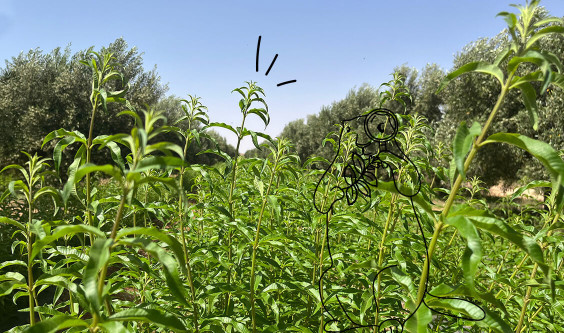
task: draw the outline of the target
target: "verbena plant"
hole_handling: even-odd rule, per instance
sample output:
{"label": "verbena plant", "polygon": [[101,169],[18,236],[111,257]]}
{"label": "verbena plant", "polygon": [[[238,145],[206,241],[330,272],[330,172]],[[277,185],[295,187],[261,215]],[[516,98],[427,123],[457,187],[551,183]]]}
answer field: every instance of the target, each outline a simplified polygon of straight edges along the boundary
{"label": "verbena plant", "polygon": [[[493,63],[469,63],[449,74],[441,86],[470,71],[489,74],[501,83],[499,97],[485,124],[460,125],[453,142],[451,167],[432,167],[429,162],[433,157],[442,162],[450,157],[447,147],[430,145],[426,120],[417,115],[394,114],[398,124],[397,141],[413,165],[391,158],[387,162],[396,166],[398,180],[408,185],[415,165],[424,175],[420,191],[411,202],[401,194],[384,172],[370,195],[351,205],[341,200],[323,215],[313,208],[316,203],[325,210],[338,194],[330,184],[322,184],[314,203],[312,196],[326,166],[330,165],[333,185],[346,181],[348,161],[353,154],[357,127],[344,136],[339,149],[336,138],[343,128],[328,134],[322,144],[337,154],[334,164],[317,156],[301,162],[294,153],[290,142],[244,127],[251,113],[261,118],[267,127],[270,121],[264,92],[254,81],[232,91],[240,94],[241,126],[210,122],[200,99],[192,96],[183,101],[183,117],[170,127],[156,110],[135,110],[126,100],[127,90],[112,91],[115,84],[126,87],[110,54],[95,54],[83,63],[92,69],[91,124],[88,135],[62,128],[47,135],[43,145],[55,140],[52,168],[44,158],[28,155],[29,161],[25,166],[12,165],[4,168],[20,170],[21,177],[10,182],[0,198],[3,213],[25,205],[21,216],[16,212],[0,219],[14,228],[12,249],[23,259],[0,262],[0,296],[13,295],[13,301],[26,297],[30,322],[14,328],[11,332],[282,332],[316,332],[345,330],[348,319],[366,326],[363,331],[374,332],[384,321],[410,313],[422,299],[426,300],[401,328],[406,332],[538,332],[563,332],[562,282],[564,255],[560,232],[564,202],[564,163],[559,153],[546,143],[515,133],[488,133],[510,89],[519,89],[532,124],[536,128],[536,91],[544,92],[552,84],[564,89],[564,78],[557,57],[536,47],[546,34],[564,33],[560,20],[553,18],[537,19],[538,1],[519,7],[520,14],[500,13],[507,21],[512,43]],[[511,144],[533,154],[548,170],[552,181],[532,180],[495,207],[481,197],[480,179],[466,177],[481,146],[499,143]],[[184,159],[190,149],[196,149],[207,128],[224,127],[238,138],[235,158],[216,148],[201,152],[221,155],[226,161],[216,166],[188,165]],[[129,133],[93,136],[97,112],[111,102],[119,102],[129,108],[118,116],[131,117],[133,126]],[[381,105],[404,106],[410,95],[402,77],[397,75],[382,87]],[[80,143],[60,188],[44,186],[42,179],[59,171],[64,150],[73,143]],[[538,187],[551,188],[545,209],[532,205],[519,205],[516,200],[525,190]],[[240,143],[248,136],[256,147],[270,152],[267,158],[240,158]],[[91,163],[95,147],[111,151],[112,163],[100,165]],[[158,140],[161,133],[175,132],[183,139],[183,146]],[[473,321],[454,318],[463,316],[478,319],[475,305],[460,300],[474,301],[485,311],[485,319]],[[188,172],[196,176],[193,188],[184,187]],[[341,319],[341,326],[327,317],[326,309]],[[389,274],[376,275],[382,268],[395,265]],[[38,204],[50,196],[54,207]],[[337,295],[347,311],[348,318],[337,301]],[[444,195],[444,204],[432,204]],[[429,242],[427,251],[420,231]],[[260,146],[257,138],[267,139]],[[414,220],[421,219],[421,230]]]}

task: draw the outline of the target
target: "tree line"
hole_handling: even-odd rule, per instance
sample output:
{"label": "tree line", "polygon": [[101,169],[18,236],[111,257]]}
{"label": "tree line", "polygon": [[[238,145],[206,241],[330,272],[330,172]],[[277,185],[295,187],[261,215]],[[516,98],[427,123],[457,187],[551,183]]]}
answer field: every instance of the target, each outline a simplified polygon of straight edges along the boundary
{"label": "tree line", "polygon": [[[305,118],[292,121],[285,126],[280,136],[289,139],[294,145],[294,149],[302,161],[312,156],[332,157],[330,147],[320,145],[326,134],[336,130],[341,119],[347,119],[377,107],[382,106],[400,113],[418,114],[426,118],[431,130],[429,134],[431,146],[436,147],[441,143],[442,147],[451,148],[454,136],[461,121],[466,121],[469,127],[471,119],[483,123],[495,103],[500,87],[493,77],[483,74],[462,76],[437,94],[437,88],[447,73],[436,64],[428,64],[421,70],[402,65],[394,68],[394,80],[401,80],[401,84],[391,87],[390,83],[375,87],[365,84],[357,89],[352,89],[345,98],[322,107],[319,113],[309,115]],[[547,142],[556,149],[564,153],[564,96],[561,89],[552,86],[545,91],[541,91],[541,82],[535,86],[540,101],[538,104],[539,126],[536,132],[531,126],[526,108],[516,90],[512,90],[500,110],[500,120],[491,128],[489,132],[517,132]],[[490,186],[503,180],[506,185],[519,180],[538,179],[539,173],[548,178],[542,166],[529,154],[521,150],[507,146],[488,145],[478,154],[476,162],[469,172],[469,176],[478,176]],[[453,71],[465,64],[474,61],[493,61],[509,43],[506,32],[502,31],[494,37],[479,39],[467,45],[455,55],[453,62]],[[564,62],[564,36],[553,34],[542,40],[539,48],[557,55],[559,64]],[[405,90],[404,103],[381,103],[383,97],[399,87]],[[448,168],[448,156],[439,156],[430,163]],[[247,152],[245,156],[259,156],[263,153],[255,149]],[[543,9],[538,12],[537,21],[549,14]]]}
{"label": "tree line", "polygon": [[[322,107],[319,113],[289,122],[279,136],[290,140],[296,153],[303,162],[312,156],[332,157],[331,147],[322,143],[327,134],[336,130],[339,122],[380,106],[402,113],[418,114],[425,117],[430,127],[429,138],[434,147],[439,143],[448,148],[461,121],[477,120],[482,122],[495,103],[499,88],[494,79],[486,75],[471,75],[459,78],[437,94],[437,90],[447,71],[432,63],[419,70],[404,64],[393,69],[393,80],[378,87],[364,84],[357,89],[351,89],[345,98]],[[0,165],[23,162],[21,151],[33,153],[39,150],[42,138],[48,133],[59,128],[72,128],[86,133],[89,126],[87,122],[90,103],[88,94],[91,74],[88,68],[80,63],[88,50],[83,50],[71,55],[69,47],[65,49],[57,48],[47,54],[37,48],[12,58],[0,72]],[[163,111],[171,124],[181,117],[181,97],[166,95],[168,88],[162,81],[155,68],[148,70],[144,69],[142,56],[135,47],[129,48],[125,40],[120,38],[108,46],[101,48],[100,52],[112,52],[126,81],[130,84],[127,98],[135,108],[151,107]],[[500,120],[490,131],[518,132],[549,143],[558,150],[564,149],[564,97],[560,89],[551,87],[542,93],[538,84],[537,93],[542,94],[538,108],[540,123],[536,132],[529,123],[526,108],[514,89],[500,110]],[[514,148],[489,145],[481,151],[469,174],[478,176],[489,185],[503,180],[508,183],[521,179],[527,179],[545,171],[529,154]],[[481,60],[492,62],[509,43],[506,33],[501,32],[495,37],[478,39],[464,47],[453,59],[453,70],[469,62]],[[191,163],[212,164],[219,162],[221,158],[213,154],[197,153],[218,146],[233,157],[236,150],[219,134],[209,131],[212,140],[204,138],[189,149],[186,159]],[[133,125],[128,117],[112,117],[101,115],[97,120],[95,135],[125,132]],[[555,33],[542,40],[540,47],[558,56],[560,62],[564,62],[564,38]],[[404,95],[403,102],[391,101],[382,102],[386,95],[399,88],[406,90],[399,93]],[[106,113],[115,114],[125,109],[125,105],[109,104]],[[246,152],[245,156],[263,156],[268,152],[255,149]],[[448,165],[448,158],[438,156],[432,163]],[[98,152],[93,161],[110,158],[103,152]],[[165,140],[179,143],[182,139],[169,134]],[[43,148],[42,155],[51,156],[53,147]],[[537,13],[539,19],[547,15],[546,9]]]}
{"label": "tree line", "polygon": [[[91,69],[79,62],[85,58],[88,49],[71,54],[69,47],[63,49],[59,47],[47,54],[39,49],[33,49],[7,60],[5,66],[0,72],[0,166],[16,163],[24,163],[25,157],[20,152],[38,153],[43,156],[52,156],[53,145],[41,148],[43,138],[50,132],[63,127],[88,133],[89,126],[90,99]],[[181,117],[181,98],[176,96],[165,96],[168,88],[162,81],[155,68],[147,71],[143,66],[143,59],[136,47],[129,48],[124,38],[119,38],[109,45],[100,49],[99,53],[113,53],[115,60],[118,65],[117,70],[123,74],[124,78],[122,85],[129,83],[127,98],[135,109],[144,109],[148,107],[163,111],[170,124]],[[128,107],[115,103],[109,103],[106,110],[100,110],[101,114],[97,117],[94,136],[105,134],[110,135],[129,131],[133,124],[130,117],[111,117]],[[224,152],[234,155],[235,150],[227,144],[226,139],[211,130],[208,134],[217,142],[205,138],[186,155],[187,160],[193,163],[214,164],[222,158],[212,154],[195,155],[218,144]],[[103,151],[96,151],[92,161],[99,163],[109,160],[109,154]],[[164,140],[181,143],[181,138],[170,134]],[[120,90],[120,82],[112,82],[113,89]],[[70,149],[64,153],[71,156],[75,153]]]}

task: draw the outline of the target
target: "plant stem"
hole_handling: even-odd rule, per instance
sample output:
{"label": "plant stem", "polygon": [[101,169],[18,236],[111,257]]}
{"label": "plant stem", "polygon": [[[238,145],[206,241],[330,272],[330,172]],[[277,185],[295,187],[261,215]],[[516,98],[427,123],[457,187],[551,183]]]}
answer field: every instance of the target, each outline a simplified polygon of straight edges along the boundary
{"label": "plant stem", "polygon": [[[91,159],[91,155],[93,135],[93,130],[95,117],[97,106],[98,99],[98,95],[96,95],[92,109],[91,116],[89,131],[88,141],[86,149],[86,163],[90,163]],[[87,172],[86,179],[86,207],[87,221],[89,226],[92,226],[92,217],[90,209],[91,199],[91,174]],[[94,235],[90,232],[90,245],[94,244],[93,243],[93,239]]]}
{"label": "plant stem", "polygon": [[[382,269],[381,268],[383,264],[384,250],[384,246],[389,227],[391,222],[394,211],[395,206],[395,202],[397,198],[397,194],[392,194],[390,201],[390,206],[388,211],[388,215],[386,220],[381,240],[379,247],[378,260],[378,269]],[[374,326],[374,333],[376,333],[378,328],[379,320],[380,299],[381,293],[380,294],[381,278],[381,274],[379,274],[377,278],[377,284],[376,289],[377,287],[376,304],[376,312]]]}
{"label": "plant stem", "polygon": [[[120,202],[117,212],[116,217],[111,233],[110,238],[115,240],[121,219],[123,215],[124,208],[127,195],[129,191],[128,185],[126,183]],[[102,298],[108,266],[108,263],[106,262],[101,270],[98,282],[98,294],[100,298]],[[93,327],[97,327],[97,324],[99,320],[98,316],[94,312],[94,317],[92,325]],[[110,305],[107,301],[105,305]],[[111,253],[111,246],[109,250]]]}
{"label": "plant stem", "polygon": [[[329,244],[328,236],[328,228],[327,226],[332,216],[332,209],[330,209],[326,215],[324,230],[324,235],[322,241],[321,250],[319,256],[319,283],[320,299],[324,300],[323,299],[323,283],[322,279],[324,255],[325,243]],[[327,202],[327,198],[329,195],[329,185],[327,184],[324,195],[322,204],[321,209],[323,211]],[[338,179],[336,187],[339,187],[343,176],[344,168],[341,169],[337,178]],[[319,332],[323,332],[324,323],[323,310],[321,312],[321,320],[319,330]],[[343,154],[344,156],[343,160],[346,161],[348,158],[350,151],[345,146]],[[334,191],[332,200],[330,202],[334,203],[337,196],[337,191]],[[339,154],[340,150],[336,153]]]}
{"label": "plant stem", "polygon": [[[179,199],[178,205],[179,209],[179,224],[181,232],[182,244],[183,248],[184,258],[186,262],[187,276],[191,291],[193,305],[194,317],[194,324],[196,332],[199,332],[198,315],[198,310],[196,302],[196,298],[192,275],[190,263],[190,259],[188,254],[184,226],[184,214],[183,216],[184,208],[183,204],[184,202],[184,191],[183,180],[185,169],[183,165],[180,170],[180,174],[179,179],[180,182]],[[189,122],[184,150],[183,151],[185,157],[190,144],[189,135],[191,128],[191,122]]]}
{"label": "plant stem", "polygon": [[[30,312],[29,316],[30,320],[30,326],[35,325],[35,313],[34,306],[35,308],[34,288],[33,265],[32,253],[33,245],[33,234],[31,231],[33,209],[32,200],[33,196],[31,183],[29,185],[28,212],[27,246],[28,258],[27,271],[28,279],[28,290],[29,308]],[[30,179],[32,178],[30,175]]]}
{"label": "plant stem", "polygon": [[260,228],[269,193],[278,167],[278,164],[282,151],[278,151],[275,157],[275,162],[273,167],[271,171],[271,174],[267,190],[264,195],[259,216],[255,237],[253,245],[252,258],[251,269],[250,292],[251,312],[253,333],[256,333],[256,327],[255,304],[255,278],[256,256],[258,249],[259,244]]}
{"label": "plant stem", "polygon": [[[524,320],[528,304],[529,303],[532,290],[532,286],[528,286],[526,292],[522,307],[520,316],[518,324],[516,328],[516,332],[521,332],[521,330]],[[530,280],[533,280],[535,278],[537,270],[538,270],[538,265],[536,262],[533,267],[533,269],[530,276]],[[549,225],[551,226],[557,222],[561,214],[557,213],[554,218],[551,224]],[[547,236],[550,236],[552,234],[552,230],[547,233]],[[543,244],[543,250],[547,245],[548,244]]]}
{"label": "plant stem", "polygon": [[[527,306],[530,300],[531,290],[532,292],[532,288],[530,285],[527,289],[525,297],[523,301],[523,303],[520,315],[518,324],[515,331],[517,332],[521,332],[521,330],[524,320],[527,308]],[[535,263],[531,274],[530,277],[531,280],[534,279],[538,268],[538,264],[536,263]]]}
{"label": "plant stem", "polygon": [[[434,253],[438,238],[444,225],[444,222],[453,204],[458,191],[460,188],[464,178],[459,174],[454,183],[448,198],[442,211],[439,220],[435,225],[435,230],[429,246],[423,267],[423,271],[421,277],[417,297],[417,304],[421,304],[426,292],[431,259]],[[464,164],[464,170],[467,171],[486,135],[492,123],[494,118],[499,110],[508,91],[510,83],[515,73],[515,70],[509,74],[502,88],[495,105],[490,114],[480,134],[473,144]]]}
{"label": "plant stem", "polygon": [[[245,122],[247,109],[243,110],[243,117],[241,127],[241,132],[238,137],[236,148],[236,154],[232,171],[232,177],[230,189],[228,202],[229,206],[229,212],[233,219],[235,219],[233,207],[233,194],[236,183],[236,174],[239,156],[240,144],[242,140],[242,133],[244,129],[244,124]],[[231,230],[229,230],[228,237],[228,262],[231,263],[232,257],[232,238],[233,234]],[[226,294],[225,311],[227,311],[229,305],[231,293]],[[230,285],[231,281],[231,268],[229,266],[227,276],[227,284]],[[250,106],[250,103],[246,104]]]}

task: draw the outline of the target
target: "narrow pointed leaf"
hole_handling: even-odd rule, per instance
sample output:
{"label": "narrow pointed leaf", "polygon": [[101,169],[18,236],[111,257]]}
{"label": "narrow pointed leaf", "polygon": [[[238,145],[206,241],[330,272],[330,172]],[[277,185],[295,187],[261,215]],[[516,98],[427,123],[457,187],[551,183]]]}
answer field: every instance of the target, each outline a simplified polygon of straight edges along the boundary
{"label": "narrow pointed leaf", "polygon": [[460,125],[455,136],[453,144],[453,157],[458,171],[464,179],[465,177],[464,163],[467,155],[470,151],[474,139],[479,135],[481,131],[481,127],[479,123],[474,122],[470,129],[467,128],[465,120]]}
{"label": "narrow pointed leaf", "polygon": [[492,64],[485,62],[473,62],[465,65],[447,75],[440,85],[436,93],[439,93],[450,81],[463,74],[471,72],[477,72],[489,74],[495,77],[500,83],[500,85],[503,85],[504,77],[502,70],[498,67]]}

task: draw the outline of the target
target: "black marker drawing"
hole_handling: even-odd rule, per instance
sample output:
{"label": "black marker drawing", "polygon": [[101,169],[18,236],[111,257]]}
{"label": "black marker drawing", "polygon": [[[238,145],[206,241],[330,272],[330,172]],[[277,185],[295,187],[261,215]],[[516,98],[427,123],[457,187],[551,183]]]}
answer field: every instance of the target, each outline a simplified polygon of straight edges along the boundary
{"label": "black marker drawing", "polygon": [[[330,319],[325,324],[323,329],[327,332],[343,332],[365,327],[373,327],[377,325],[363,325],[353,320],[337,294],[335,296],[339,305],[351,327],[336,331],[327,329],[333,323],[345,324],[342,319],[337,318],[327,309],[322,286],[323,277],[334,267],[329,238],[329,212],[333,210],[335,203],[345,198],[348,205],[353,205],[360,195],[370,198],[373,188],[378,186],[378,178],[379,174],[387,175],[393,182],[395,188],[401,195],[410,199],[412,209],[425,247],[426,257],[428,257],[428,244],[413,199],[419,193],[421,186],[421,175],[412,161],[403,152],[399,143],[395,138],[398,132],[398,121],[395,114],[390,110],[378,108],[356,117],[342,121],[337,151],[333,159],[316,186],[313,196],[314,207],[320,213],[326,215],[326,237],[325,241],[330,259],[330,267],[324,269],[320,277],[318,286],[323,310],[327,313]],[[378,332],[403,332],[406,322],[416,313],[420,306],[425,306],[436,313],[451,317],[474,321],[485,319],[485,311],[477,305],[467,300],[451,297],[444,297],[432,295],[428,290],[428,277],[425,282],[425,297],[415,305],[415,310],[398,309],[398,313],[402,310],[410,313],[406,316],[396,316],[384,320],[378,324]],[[340,154],[345,134],[351,131],[351,128],[362,128],[361,133],[351,133],[356,136],[354,151],[345,163],[345,167],[340,174],[346,185],[330,187],[330,193],[337,193],[335,199],[326,207],[319,207],[317,198],[320,187],[325,181],[327,177],[332,177],[330,171]],[[480,319],[454,315],[433,308],[426,303],[426,296],[446,300],[453,300],[473,304],[482,315]],[[398,184],[400,181],[398,173],[394,168],[392,160],[408,165],[413,172],[412,179],[404,184]],[[372,290],[373,304],[377,307],[375,291],[375,283],[379,275],[388,270],[398,269],[395,264],[379,269],[372,281]],[[427,263],[427,272],[431,266]],[[405,190],[411,187],[411,191]]]}
{"label": "black marker drawing", "polygon": [[[259,55],[261,39],[261,36],[259,36],[257,45],[256,60],[256,72],[260,71],[259,70]],[[275,62],[278,57],[278,54],[276,54],[267,70],[265,74],[265,76],[267,76],[271,70]],[[296,82],[296,80],[291,80],[283,82],[277,84],[277,86],[281,86],[287,84]]]}

